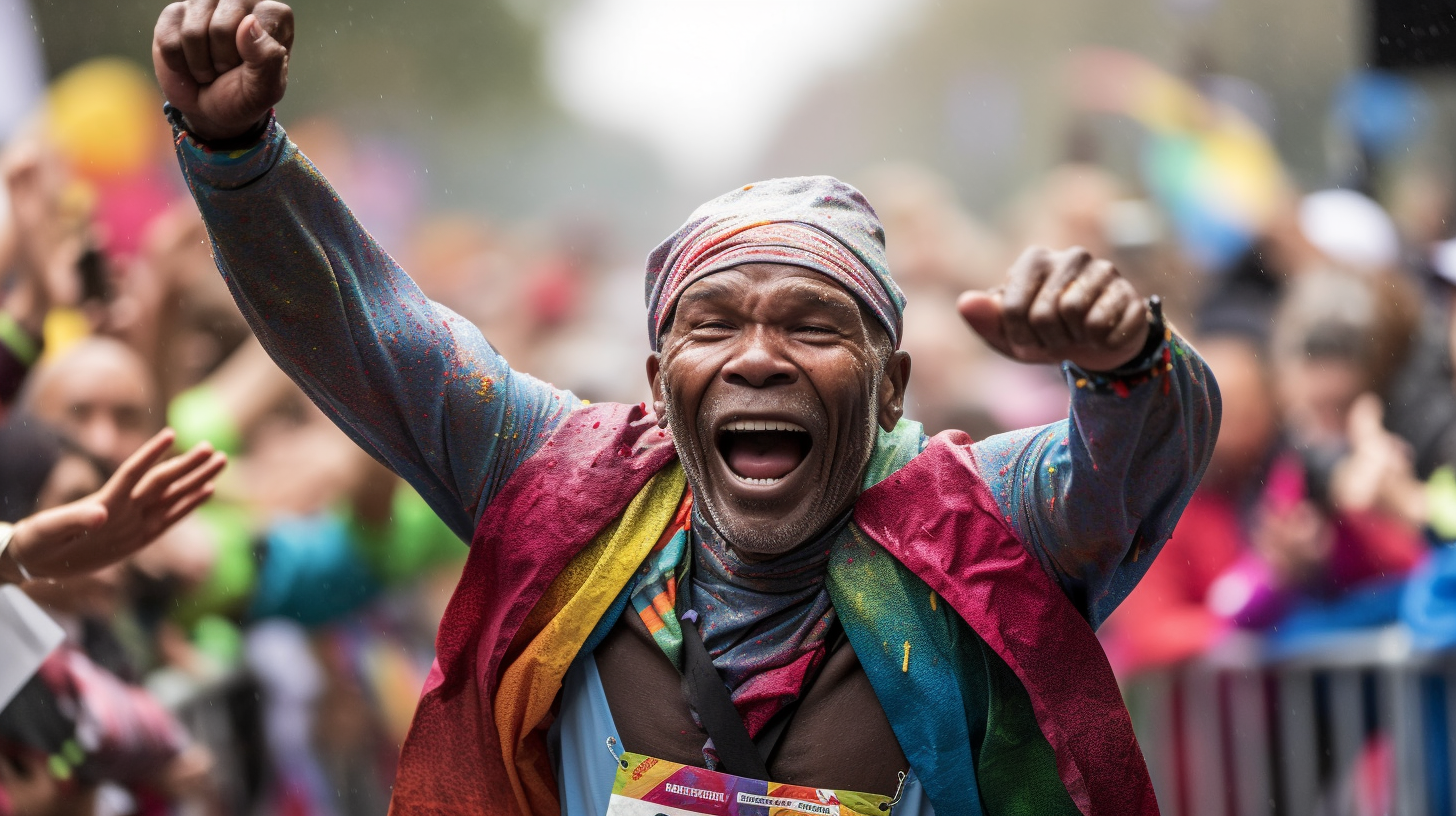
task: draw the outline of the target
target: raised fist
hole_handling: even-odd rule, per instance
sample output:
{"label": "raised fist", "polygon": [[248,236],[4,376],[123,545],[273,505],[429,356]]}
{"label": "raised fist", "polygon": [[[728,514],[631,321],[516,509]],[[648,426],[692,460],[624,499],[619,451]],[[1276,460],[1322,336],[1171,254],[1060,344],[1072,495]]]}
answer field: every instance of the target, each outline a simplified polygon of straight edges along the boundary
{"label": "raised fist", "polygon": [[1060,252],[1035,247],[1027,249],[1012,267],[1004,284],[990,291],[967,291],[960,296],[957,308],[972,328],[1003,355],[1023,363],[1059,363],[1065,359],[1090,371],[1111,371],[1130,363],[1148,341],[1149,318],[1145,304],[1133,286],[1108,261],[1095,259],[1085,250],[1079,247]]}
{"label": "raised fist", "polygon": [[288,62],[294,31],[292,9],[276,0],[185,0],[168,5],[161,13],[154,32],[153,57],[157,78],[168,101],[184,115],[190,133],[203,141],[223,141],[245,135],[258,126],[285,94]]}

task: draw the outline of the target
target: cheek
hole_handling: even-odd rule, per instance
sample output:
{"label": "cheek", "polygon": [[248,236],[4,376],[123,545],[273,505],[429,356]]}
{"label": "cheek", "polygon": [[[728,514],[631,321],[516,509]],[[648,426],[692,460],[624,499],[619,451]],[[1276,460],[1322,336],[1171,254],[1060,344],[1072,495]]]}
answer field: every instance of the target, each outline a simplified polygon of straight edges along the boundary
{"label": "cheek", "polygon": [[850,412],[861,406],[870,410],[867,400],[873,396],[876,370],[874,366],[857,355],[840,351],[818,355],[801,361],[800,367],[831,410],[837,409],[843,412]]}
{"label": "cheek", "polygon": [[664,357],[660,375],[660,383],[662,395],[672,411],[695,413],[713,379],[715,370],[710,361],[700,352],[684,351]]}

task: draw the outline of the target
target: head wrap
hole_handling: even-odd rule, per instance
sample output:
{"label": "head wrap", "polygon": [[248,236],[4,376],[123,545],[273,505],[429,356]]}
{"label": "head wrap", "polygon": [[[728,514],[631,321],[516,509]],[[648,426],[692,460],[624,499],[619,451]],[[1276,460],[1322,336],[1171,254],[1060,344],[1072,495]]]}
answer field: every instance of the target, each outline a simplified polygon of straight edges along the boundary
{"label": "head wrap", "polygon": [[676,233],[663,242],[649,256],[646,274],[646,295],[651,346],[659,351],[661,335],[682,292],[699,279],[731,267],[753,263],[777,263],[807,268],[833,279],[867,306],[887,331],[894,347],[899,346],[905,297],[892,278],[886,261],[884,230],[874,210],[858,190],[830,176],[811,176],[778,179],[747,185],[700,206]]}

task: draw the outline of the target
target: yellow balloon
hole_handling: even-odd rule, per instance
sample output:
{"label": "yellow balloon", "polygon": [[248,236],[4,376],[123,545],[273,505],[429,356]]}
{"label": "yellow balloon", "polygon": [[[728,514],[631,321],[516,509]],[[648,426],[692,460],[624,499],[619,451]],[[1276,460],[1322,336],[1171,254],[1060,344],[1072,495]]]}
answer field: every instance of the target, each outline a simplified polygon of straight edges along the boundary
{"label": "yellow balloon", "polygon": [[49,92],[47,118],[56,145],[80,172],[95,178],[118,177],[133,173],[146,164],[156,147],[160,129],[160,98],[149,76],[133,63],[119,58],[96,58],[68,70],[53,83]]}

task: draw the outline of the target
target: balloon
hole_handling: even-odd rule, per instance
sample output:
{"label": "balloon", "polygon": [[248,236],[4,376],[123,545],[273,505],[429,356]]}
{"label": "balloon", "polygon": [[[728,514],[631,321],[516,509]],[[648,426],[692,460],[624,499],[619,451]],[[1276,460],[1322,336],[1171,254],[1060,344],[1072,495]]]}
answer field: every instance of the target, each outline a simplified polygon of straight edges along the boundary
{"label": "balloon", "polygon": [[161,140],[160,98],[150,77],[132,62],[116,58],[98,58],[83,63],[67,71],[53,83],[49,92],[47,119],[54,143],[79,172],[94,179],[109,179],[132,174],[148,163]]}

